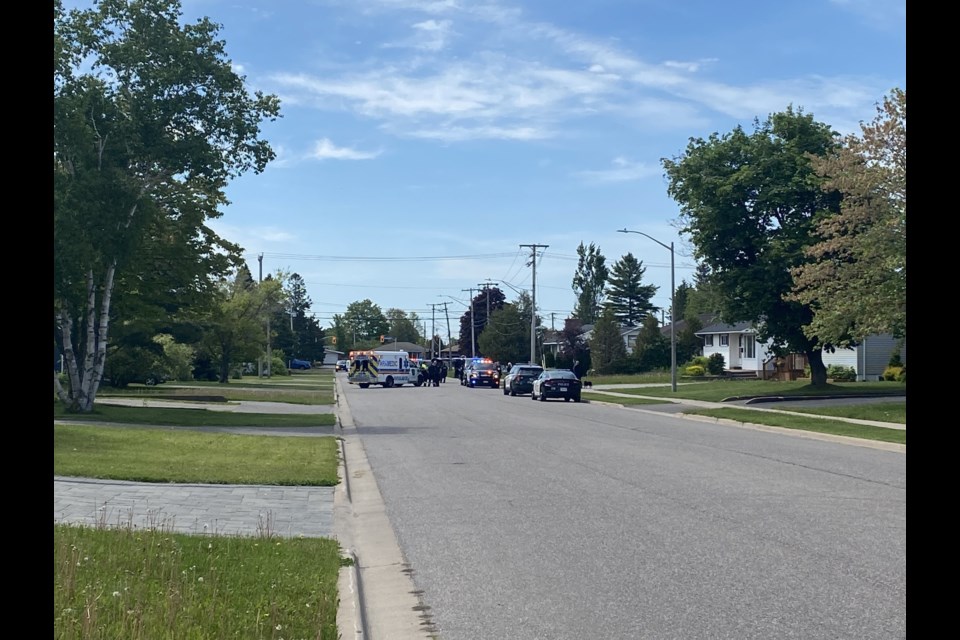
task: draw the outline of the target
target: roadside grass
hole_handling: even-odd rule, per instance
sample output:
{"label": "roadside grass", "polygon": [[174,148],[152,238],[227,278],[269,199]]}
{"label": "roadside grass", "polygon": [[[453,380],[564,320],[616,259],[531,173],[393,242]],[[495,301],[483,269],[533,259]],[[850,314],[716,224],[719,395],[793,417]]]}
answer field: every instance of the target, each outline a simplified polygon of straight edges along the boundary
{"label": "roadside grass", "polygon": [[238,386],[211,384],[195,385],[191,382],[189,386],[149,386],[133,385],[124,389],[115,389],[107,386],[100,389],[97,397],[139,397],[150,398],[183,399],[218,397],[230,401],[248,400],[282,402],[313,405],[332,405],[335,401],[333,385],[328,388],[319,388],[315,386],[280,387],[274,384],[255,384],[244,386]]}
{"label": "roadside grass", "polygon": [[606,375],[583,375],[582,379],[591,381],[594,384],[642,384],[671,383],[671,377],[670,371],[658,371],[638,374]]}
{"label": "roadside grass", "polygon": [[336,437],[282,437],[141,428],[83,425],[60,425],[54,424],[54,475],[162,483],[255,484],[310,486],[335,486],[339,481],[338,474],[339,450]]}
{"label": "roadside grass", "polygon": [[849,394],[906,395],[906,384],[896,382],[866,382],[832,383],[822,386],[814,386],[805,381],[721,380],[689,384],[678,384],[675,394],[669,386],[657,387],[635,388],[626,387],[612,390],[623,393],[665,398],[679,398],[719,402],[725,400],[748,397],[785,396],[832,396]]}
{"label": "roadside grass", "polygon": [[854,404],[845,406],[829,407],[777,407],[778,410],[807,414],[841,417],[901,424],[906,424],[906,402],[889,401],[864,404]]}
{"label": "roadside grass", "polygon": [[336,415],[332,413],[300,414],[281,414],[253,413],[211,410],[200,405],[196,408],[183,408],[137,407],[113,405],[103,403],[95,404],[93,411],[88,413],[68,413],[59,401],[54,400],[54,420],[66,420],[72,422],[102,422],[159,426],[194,427],[328,427],[336,425]]}
{"label": "roadside grass", "polygon": [[850,423],[822,418],[817,418],[800,415],[790,415],[736,408],[719,408],[717,409],[704,409],[685,411],[686,415],[697,415],[730,420],[748,424],[757,424],[872,440],[906,445],[906,430]]}
{"label": "roadside grass", "polygon": [[581,398],[588,401],[608,402],[626,405],[639,405],[662,404],[670,401],[639,397],[632,397],[616,396],[608,394],[593,392],[581,391]]}
{"label": "roadside grass", "polygon": [[194,536],[155,529],[85,527],[54,524],[54,639],[122,638],[126,640],[151,640],[159,638],[307,638],[337,640],[336,616],[338,605],[337,578],[342,561],[337,541],[323,538],[279,539],[266,532],[258,537]]}

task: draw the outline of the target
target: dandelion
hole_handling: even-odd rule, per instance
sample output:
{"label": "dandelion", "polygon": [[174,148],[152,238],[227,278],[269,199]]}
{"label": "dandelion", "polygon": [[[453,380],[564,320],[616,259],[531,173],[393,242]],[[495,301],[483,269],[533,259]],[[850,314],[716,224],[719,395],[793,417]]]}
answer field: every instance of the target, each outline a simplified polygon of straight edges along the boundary
{"label": "dandelion", "polygon": [[208,545],[208,549],[212,549],[212,543],[209,543]]}
{"label": "dandelion", "polygon": [[277,624],[275,627],[276,630],[278,631],[282,630],[282,626],[281,624]]}
{"label": "dandelion", "polygon": [[202,583],[203,581],[204,583],[204,579],[201,575],[199,578],[198,576],[198,582]]}
{"label": "dandelion", "polygon": [[119,591],[115,591],[112,593],[113,597],[119,597],[121,596],[121,592]]}

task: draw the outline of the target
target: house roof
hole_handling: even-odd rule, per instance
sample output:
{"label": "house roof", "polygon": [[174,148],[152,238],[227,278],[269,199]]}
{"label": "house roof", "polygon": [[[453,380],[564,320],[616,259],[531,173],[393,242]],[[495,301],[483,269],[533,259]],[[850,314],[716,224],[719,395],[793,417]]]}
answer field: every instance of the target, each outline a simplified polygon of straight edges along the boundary
{"label": "house roof", "polygon": [[395,343],[386,343],[378,347],[376,347],[372,350],[395,351],[406,351],[411,354],[422,354],[429,351],[429,350],[419,345],[408,342],[400,341]]}
{"label": "house roof", "polygon": [[720,323],[716,323],[705,327],[700,331],[696,332],[695,335],[716,334],[737,334],[756,333],[756,330],[752,322],[739,322],[734,324]]}
{"label": "house roof", "polygon": [[[719,316],[715,313],[703,313],[696,316],[702,327],[707,327],[719,323]],[[687,328],[689,321],[686,319],[682,319],[676,322],[676,331],[679,332]],[[661,327],[661,333],[664,335],[669,336],[671,327],[671,324],[666,324]]]}

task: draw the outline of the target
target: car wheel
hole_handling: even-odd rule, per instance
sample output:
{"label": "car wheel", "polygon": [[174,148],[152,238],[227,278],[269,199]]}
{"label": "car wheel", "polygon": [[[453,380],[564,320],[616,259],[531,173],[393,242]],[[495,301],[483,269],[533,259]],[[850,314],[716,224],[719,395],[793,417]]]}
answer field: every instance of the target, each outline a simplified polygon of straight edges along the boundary
{"label": "car wheel", "polygon": [[394,386],[394,380],[392,376],[388,376],[385,381],[383,386],[387,388],[390,388]]}
{"label": "car wheel", "polygon": [[513,387],[511,385],[510,392],[510,396],[511,396],[515,397],[517,394]]}
{"label": "car wheel", "polygon": [[535,394],[531,391],[531,392],[530,396],[531,400],[536,400],[536,398]]}
{"label": "car wheel", "polygon": [[503,389],[503,395],[508,395],[508,390],[505,386]]}
{"label": "car wheel", "polygon": [[570,397],[569,396],[565,396],[564,399],[565,402],[569,402],[570,401]]}
{"label": "car wheel", "polygon": [[542,402],[545,402],[546,400],[546,395],[542,393],[541,394],[538,399]]}
{"label": "car wheel", "polygon": [[580,396],[576,396],[572,399],[574,399],[574,402],[579,403],[581,402],[581,398]]}

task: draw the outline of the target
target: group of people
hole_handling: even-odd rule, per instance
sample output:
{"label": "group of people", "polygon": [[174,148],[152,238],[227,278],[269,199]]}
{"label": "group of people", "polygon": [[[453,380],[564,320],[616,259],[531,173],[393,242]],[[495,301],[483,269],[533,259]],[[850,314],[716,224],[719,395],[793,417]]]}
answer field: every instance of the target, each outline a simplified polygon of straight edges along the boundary
{"label": "group of people", "polygon": [[435,357],[429,364],[425,362],[420,365],[421,382],[426,386],[439,386],[440,383],[446,381],[447,373],[447,365]]}

